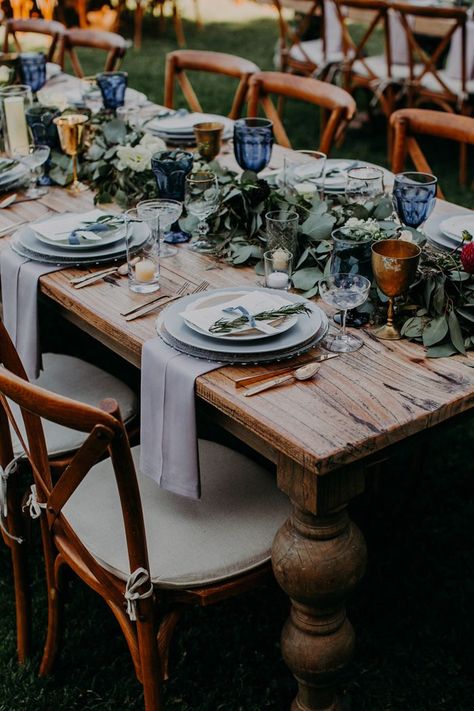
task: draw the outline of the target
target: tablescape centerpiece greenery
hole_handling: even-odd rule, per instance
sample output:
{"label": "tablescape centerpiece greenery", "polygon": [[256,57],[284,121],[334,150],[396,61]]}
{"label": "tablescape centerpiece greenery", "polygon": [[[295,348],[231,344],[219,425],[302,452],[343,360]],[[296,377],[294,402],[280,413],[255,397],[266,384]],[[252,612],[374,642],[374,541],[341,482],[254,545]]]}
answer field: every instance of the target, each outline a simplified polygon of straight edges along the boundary
{"label": "tablescape centerpiece greenery", "polygon": [[[265,214],[273,210],[295,210],[300,216],[297,251],[294,255],[292,286],[308,298],[318,295],[320,282],[330,273],[330,260],[334,247],[333,232],[339,228],[345,236],[355,244],[368,240],[372,242],[396,237],[414,242],[422,248],[415,281],[404,295],[395,300],[396,317],[403,337],[422,343],[428,357],[439,357],[465,352],[474,347],[474,244],[461,244],[450,252],[437,250],[427,244],[424,235],[413,228],[402,228],[394,216],[391,196],[378,196],[362,205],[332,194],[321,200],[315,187],[289,196],[272,178],[260,178],[253,171],[244,171],[239,177],[216,161],[201,163],[197,155],[193,170],[212,170],[217,177],[220,189],[220,204],[208,219],[209,235],[213,237],[215,262],[208,269],[218,268],[221,259],[236,267],[254,263],[258,275],[263,275],[263,254],[266,248]],[[100,203],[114,202],[126,208],[144,198],[158,197],[157,187],[151,168],[151,157],[166,148],[162,140],[107,114],[100,113],[91,118],[80,157],[80,177],[96,189],[95,202]],[[362,307],[374,323],[383,323],[387,308],[387,297],[373,285],[368,299]],[[54,152],[50,176],[61,186],[71,181],[70,158]],[[180,227],[187,232],[195,232],[198,221],[194,215],[180,218]]]}

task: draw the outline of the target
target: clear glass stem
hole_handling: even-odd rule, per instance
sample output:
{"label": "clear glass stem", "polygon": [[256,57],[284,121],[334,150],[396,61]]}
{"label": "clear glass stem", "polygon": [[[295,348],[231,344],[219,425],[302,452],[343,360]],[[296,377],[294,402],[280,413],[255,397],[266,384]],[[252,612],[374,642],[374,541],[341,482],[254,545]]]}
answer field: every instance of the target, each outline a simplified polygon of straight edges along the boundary
{"label": "clear glass stem", "polygon": [[342,325],[341,339],[345,340],[346,338],[346,327],[347,309],[341,311]]}

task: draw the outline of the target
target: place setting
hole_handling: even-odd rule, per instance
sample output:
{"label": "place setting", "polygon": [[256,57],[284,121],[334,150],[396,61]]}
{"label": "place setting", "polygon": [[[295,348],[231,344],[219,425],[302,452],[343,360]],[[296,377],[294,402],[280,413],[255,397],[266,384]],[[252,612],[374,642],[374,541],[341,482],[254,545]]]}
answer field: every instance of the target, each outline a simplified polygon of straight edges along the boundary
{"label": "place setting", "polygon": [[224,116],[199,112],[189,112],[183,109],[166,114],[162,117],[158,116],[151,119],[144,124],[144,129],[152,134],[162,138],[168,145],[195,146],[199,138],[195,134],[195,127],[199,127],[203,129],[209,129],[217,126],[219,130],[219,139],[226,141],[232,138],[234,125],[234,121]]}

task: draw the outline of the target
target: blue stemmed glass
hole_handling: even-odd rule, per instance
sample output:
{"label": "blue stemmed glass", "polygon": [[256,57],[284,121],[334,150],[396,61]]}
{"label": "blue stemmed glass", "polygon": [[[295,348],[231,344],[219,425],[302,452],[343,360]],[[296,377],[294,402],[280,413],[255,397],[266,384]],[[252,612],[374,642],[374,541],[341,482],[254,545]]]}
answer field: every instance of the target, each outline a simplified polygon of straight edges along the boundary
{"label": "blue stemmed glass", "polygon": [[20,71],[23,83],[29,86],[34,93],[40,90],[46,82],[46,56],[42,53],[30,52],[32,53],[21,53],[19,56],[19,61]]}
{"label": "blue stemmed glass", "polygon": [[[179,150],[172,151],[163,151],[153,154],[151,161],[151,168],[154,174],[158,190],[158,197],[183,202],[185,194],[185,184],[186,176],[191,172],[193,165],[193,154]],[[171,226],[171,231],[165,234],[164,240],[169,243],[180,243],[189,241],[191,235],[180,229],[178,221]]]}
{"label": "blue stemmed glass", "polygon": [[124,105],[125,101],[125,94],[128,82],[128,72],[117,71],[119,72],[103,72],[96,75],[96,81],[100,89],[102,96],[104,108],[114,110]]}
{"label": "blue stemmed glass", "polygon": [[[57,107],[36,105],[25,110],[26,121],[35,145],[47,145],[52,150],[60,150],[60,144],[57,128],[54,122],[54,118],[60,116],[61,112]],[[49,172],[51,161],[51,157],[49,157],[44,166],[44,173],[37,181],[39,185],[46,186],[54,184],[49,176]]]}
{"label": "blue stemmed glass", "polygon": [[269,164],[274,140],[273,135],[273,124],[270,120],[261,118],[245,118],[235,121],[234,128],[234,152],[236,160],[240,167],[244,170],[250,170],[257,173],[264,169]]}
{"label": "blue stemmed glass", "polygon": [[436,200],[437,182],[437,178],[430,174],[418,172],[406,172],[395,175],[393,190],[393,202],[394,208],[402,224],[408,227],[417,229],[427,220],[434,208]]}

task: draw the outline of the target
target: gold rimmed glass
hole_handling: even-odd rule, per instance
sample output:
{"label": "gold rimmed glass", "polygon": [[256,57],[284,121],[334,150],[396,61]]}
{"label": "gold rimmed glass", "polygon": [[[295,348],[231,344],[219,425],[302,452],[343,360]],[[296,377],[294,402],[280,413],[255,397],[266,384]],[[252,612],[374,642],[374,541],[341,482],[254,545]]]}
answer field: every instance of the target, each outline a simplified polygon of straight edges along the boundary
{"label": "gold rimmed glass", "polygon": [[77,169],[77,157],[82,141],[85,125],[89,119],[85,114],[71,114],[59,117],[54,119],[54,123],[57,127],[62,151],[73,158],[73,181],[68,189],[75,194],[86,190],[88,186],[82,183],[78,180]]}
{"label": "gold rimmed glass", "polygon": [[224,127],[223,123],[215,122],[200,122],[202,123],[195,124],[193,128],[196,140],[197,151],[205,161],[212,161],[220,152]]}

